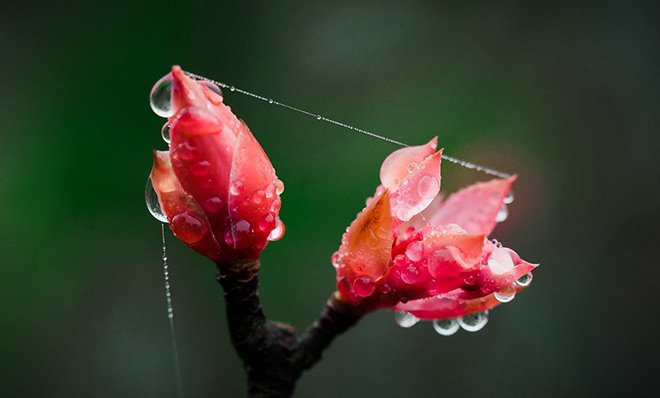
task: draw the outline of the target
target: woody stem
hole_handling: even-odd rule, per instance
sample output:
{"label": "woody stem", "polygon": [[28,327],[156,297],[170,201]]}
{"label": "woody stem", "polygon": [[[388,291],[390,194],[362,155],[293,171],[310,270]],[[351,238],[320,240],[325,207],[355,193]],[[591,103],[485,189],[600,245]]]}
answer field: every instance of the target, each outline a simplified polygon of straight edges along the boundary
{"label": "woody stem", "polygon": [[298,337],[293,328],[287,325],[267,320],[262,309],[258,293],[258,260],[229,264],[218,264],[217,280],[223,286],[230,335],[234,347],[242,361],[248,376],[248,396],[264,398],[269,397],[290,397],[293,393],[296,382],[305,370],[310,368],[320,360],[323,352],[337,336],[352,327],[365,313],[343,302],[337,293],[330,298],[318,319],[302,336]]}

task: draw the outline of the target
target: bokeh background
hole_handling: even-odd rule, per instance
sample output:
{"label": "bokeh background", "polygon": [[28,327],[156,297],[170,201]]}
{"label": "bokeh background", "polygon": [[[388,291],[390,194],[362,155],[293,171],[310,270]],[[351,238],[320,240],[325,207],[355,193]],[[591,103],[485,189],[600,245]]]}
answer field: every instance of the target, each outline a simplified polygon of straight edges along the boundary
{"label": "bokeh background", "polygon": [[[91,2],[65,1],[4,5],[0,17],[0,385],[2,397],[175,397],[176,391],[160,254],[160,226],[145,209],[143,194],[154,148],[165,149],[159,133],[163,120],[152,113],[147,102],[151,85],[174,65],[411,144],[420,144],[437,135],[447,154],[519,174],[509,218],[492,234],[530,261],[541,263],[531,286],[514,301],[492,310],[489,324],[480,332],[441,337],[426,322],[409,329],[399,328],[386,310],[370,315],[332,345],[321,362],[301,378],[295,397],[379,397],[642,396],[654,390],[658,374],[658,266],[660,175],[658,164],[660,37],[658,2],[602,2],[590,4],[564,0],[543,5],[524,2],[445,2],[399,1]],[[378,183],[379,164],[396,146],[227,91],[224,99],[260,140],[286,187],[281,215],[288,228],[283,240],[269,245],[262,256],[261,294],[268,316],[303,329],[313,321],[334,288],[334,272],[329,260],[343,232]],[[244,397],[244,374],[230,344],[213,264],[187,249],[167,233],[177,338],[186,397]],[[446,193],[489,176],[444,163],[442,190]]]}

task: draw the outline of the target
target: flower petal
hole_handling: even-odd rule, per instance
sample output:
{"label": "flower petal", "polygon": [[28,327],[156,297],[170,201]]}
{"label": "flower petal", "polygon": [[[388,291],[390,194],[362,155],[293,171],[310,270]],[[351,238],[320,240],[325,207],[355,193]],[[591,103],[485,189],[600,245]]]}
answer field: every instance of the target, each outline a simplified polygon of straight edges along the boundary
{"label": "flower petal", "polygon": [[516,178],[515,175],[507,179],[496,179],[486,182],[474,184],[451,195],[447,200],[440,204],[439,209],[429,218],[429,223],[437,228],[449,224],[457,224],[471,234],[490,234],[497,223],[496,218],[498,212],[504,204],[504,199]]}
{"label": "flower petal", "polygon": [[415,300],[397,304],[393,309],[397,311],[407,312],[422,320],[430,320],[454,318],[476,312],[482,312],[491,309],[501,303],[492,295],[470,300],[456,299],[440,296],[425,299]]}
{"label": "flower petal", "polygon": [[422,161],[416,169],[403,178],[398,190],[392,194],[392,211],[394,216],[401,221],[407,221],[427,207],[439,193],[441,176],[440,171],[442,149]]}
{"label": "flower petal", "polygon": [[388,156],[384,161],[380,170],[380,177],[382,185],[392,192],[396,191],[403,180],[409,174],[409,166],[413,165],[416,166],[429,156],[435,152],[437,145],[437,136],[424,145],[407,147],[395,151]]}
{"label": "flower petal", "polygon": [[277,185],[282,184],[277,178],[274,170],[267,156],[246,125],[241,121],[236,145],[234,151],[230,177],[229,213],[231,221],[231,233],[233,248],[240,250],[249,246],[252,252],[244,254],[243,258],[256,258],[265,246],[270,233],[277,225],[277,219],[280,206],[280,202]]}
{"label": "flower petal", "polygon": [[151,174],[152,184],[158,196],[161,207],[168,219],[170,227],[176,236],[192,249],[214,260],[223,259],[223,253],[211,232],[208,219],[198,203],[188,194],[182,188],[177,179],[171,166],[169,152],[154,151],[154,164]]}
{"label": "flower petal", "polygon": [[357,277],[367,277],[374,281],[378,280],[387,272],[391,258],[391,250],[393,241],[392,224],[388,191],[385,191],[379,198],[371,202],[358,216],[353,222],[342,240],[342,244],[337,254],[338,278],[345,275],[349,277],[351,284]]}

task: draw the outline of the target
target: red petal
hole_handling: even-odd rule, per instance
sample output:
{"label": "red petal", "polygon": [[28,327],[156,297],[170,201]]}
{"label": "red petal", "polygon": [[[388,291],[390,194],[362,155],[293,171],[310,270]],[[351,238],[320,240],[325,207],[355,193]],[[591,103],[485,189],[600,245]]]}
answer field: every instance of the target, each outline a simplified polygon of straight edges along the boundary
{"label": "red petal", "polygon": [[440,206],[433,216],[429,219],[429,223],[438,228],[444,225],[457,224],[471,234],[483,234],[488,235],[495,228],[497,213],[504,204],[504,199],[516,178],[515,175],[507,179],[495,179],[488,182],[474,184],[453,194],[444,202]]}
{"label": "red petal", "polygon": [[265,153],[246,125],[241,122],[232,162],[230,178],[229,213],[232,224],[231,231],[234,249],[244,249],[250,247],[249,252],[242,258],[256,258],[266,244],[269,234],[277,225],[277,220],[280,203],[277,185],[282,183],[278,181],[270,161]]}
{"label": "red petal", "polygon": [[437,145],[437,136],[428,143],[424,145],[407,147],[395,151],[386,158],[381,167],[380,172],[381,184],[392,192],[396,191],[403,180],[409,174],[409,167],[411,164],[418,165],[427,157],[435,152]]}
{"label": "red petal", "polygon": [[168,152],[154,151],[154,164],[151,174],[152,184],[158,196],[161,207],[168,219],[170,227],[176,236],[192,249],[214,260],[221,260],[225,256],[210,231],[208,219],[196,201],[182,189],[172,169]]}

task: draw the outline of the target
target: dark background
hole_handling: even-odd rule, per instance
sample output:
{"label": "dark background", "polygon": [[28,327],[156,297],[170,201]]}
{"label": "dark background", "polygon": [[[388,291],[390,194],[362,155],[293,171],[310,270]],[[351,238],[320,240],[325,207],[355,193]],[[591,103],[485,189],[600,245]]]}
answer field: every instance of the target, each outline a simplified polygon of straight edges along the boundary
{"label": "dark background", "polygon": [[[149,109],[148,95],[153,83],[174,65],[411,144],[421,144],[436,135],[448,154],[519,174],[509,218],[492,234],[529,261],[541,263],[531,287],[509,304],[494,309],[485,330],[441,338],[427,322],[410,329],[398,328],[387,310],[372,314],[333,344],[322,361],[299,381],[296,397],[384,397],[639,396],[658,388],[658,266],[660,175],[656,154],[659,149],[659,13],[657,2],[555,2],[551,5],[532,5],[525,2],[374,2],[147,2],[26,2],[0,11],[0,395],[7,397],[175,397],[175,383],[160,257],[160,225],[147,213],[142,196],[154,148],[165,149],[159,133],[163,121]],[[314,320],[334,288],[334,271],[329,261],[345,229],[377,185],[380,163],[396,146],[227,91],[224,100],[250,125],[286,185],[281,216],[288,228],[283,240],[269,245],[262,256],[261,295],[268,315],[303,329]],[[222,296],[211,262],[187,249],[167,233],[176,329],[186,397],[239,397],[245,394],[243,370],[228,341]],[[442,190],[446,193],[489,176],[444,163]]]}

